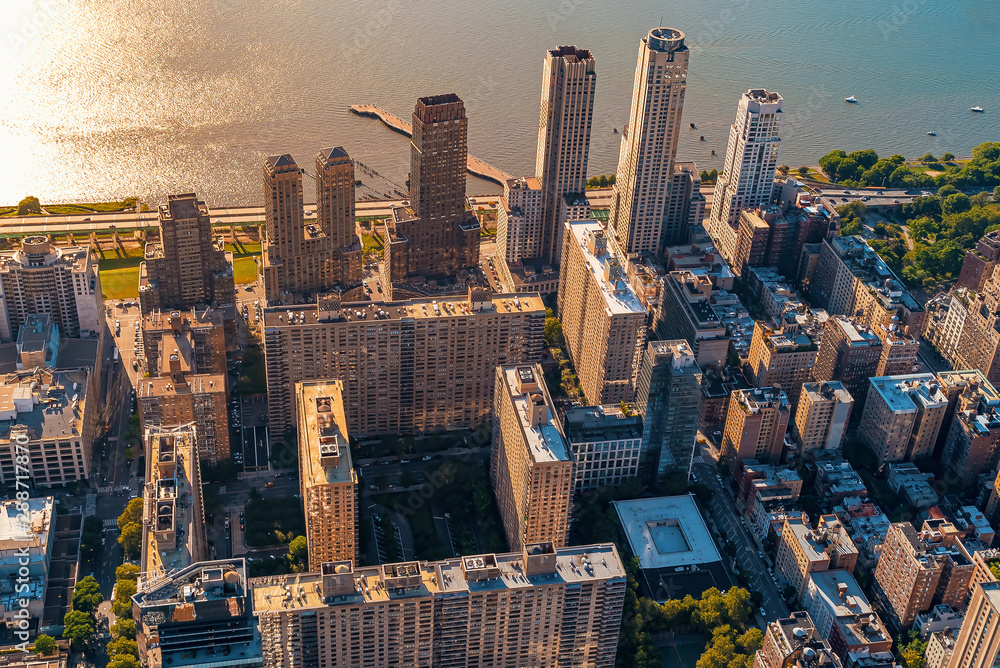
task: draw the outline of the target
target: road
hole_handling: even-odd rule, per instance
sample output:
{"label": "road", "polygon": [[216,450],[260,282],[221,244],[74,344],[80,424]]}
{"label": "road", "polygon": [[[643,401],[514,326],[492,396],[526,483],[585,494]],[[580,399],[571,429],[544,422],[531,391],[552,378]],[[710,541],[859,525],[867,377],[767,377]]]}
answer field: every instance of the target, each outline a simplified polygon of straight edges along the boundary
{"label": "road", "polygon": [[731,491],[717,477],[716,459],[709,445],[703,449],[702,461],[694,463],[693,468],[699,480],[711,488],[715,493],[709,505],[712,512],[713,520],[731,542],[736,546],[738,567],[749,574],[752,589],[761,593],[763,597],[763,607],[767,615],[766,621],[787,617],[790,611],[777,587],[771,579],[771,573],[767,564],[758,554],[760,547],[741,523],[735,508]]}

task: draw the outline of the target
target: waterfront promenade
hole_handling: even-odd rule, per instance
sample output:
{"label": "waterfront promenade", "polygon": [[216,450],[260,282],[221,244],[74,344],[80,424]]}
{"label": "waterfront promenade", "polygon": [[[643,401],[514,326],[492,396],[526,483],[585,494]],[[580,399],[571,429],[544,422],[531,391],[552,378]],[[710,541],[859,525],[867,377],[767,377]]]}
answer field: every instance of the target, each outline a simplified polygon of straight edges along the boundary
{"label": "waterfront promenade", "polygon": [[[358,115],[377,119],[394,131],[407,136],[412,136],[412,128],[411,124],[398,116],[378,106],[369,104],[350,105],[350,111]],[[514,176],[489,164],[481,159],[469,154],[467,158],[467,171],[472,174],[493,181],[502,185],[506,180],[514,178]]]}

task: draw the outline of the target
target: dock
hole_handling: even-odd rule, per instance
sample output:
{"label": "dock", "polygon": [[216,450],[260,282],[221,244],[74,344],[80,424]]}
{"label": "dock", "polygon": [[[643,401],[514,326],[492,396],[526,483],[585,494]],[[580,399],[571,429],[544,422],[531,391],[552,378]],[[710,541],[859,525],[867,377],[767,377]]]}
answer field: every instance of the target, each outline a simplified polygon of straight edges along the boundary
{"label": "dock", "polygon": [[[359,105],[350,105],[349,110],[355,114],[372,118],[381,121],[385,126],[394,131],[409,137],[412,136],[412,128],[411,124],[398,116],[378,106],[369,104],[361,104]],[[468,153],[467,160],[467,172],[503,185],[506,180],[513,179],[513,175],[491,165],[485,161]]]}

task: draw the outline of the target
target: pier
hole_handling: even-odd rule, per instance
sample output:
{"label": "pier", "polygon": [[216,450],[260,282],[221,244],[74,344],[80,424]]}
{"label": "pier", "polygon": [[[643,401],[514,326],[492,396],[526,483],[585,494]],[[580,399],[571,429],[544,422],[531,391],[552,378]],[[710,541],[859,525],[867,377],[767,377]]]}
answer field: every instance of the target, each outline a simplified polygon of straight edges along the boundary
{"label": "pier", "polygon": [[[398,116],[375,105],[366,104],[350,105],[349,110],[355,114],[376,119],[382,122],[385,126],[394,131],[409,137],[412,136],[412,128],[411,124]],[[467,171],[472,174],[492,181],[502,185],[507,180],[515,177],[468,153],[467,160]]]}

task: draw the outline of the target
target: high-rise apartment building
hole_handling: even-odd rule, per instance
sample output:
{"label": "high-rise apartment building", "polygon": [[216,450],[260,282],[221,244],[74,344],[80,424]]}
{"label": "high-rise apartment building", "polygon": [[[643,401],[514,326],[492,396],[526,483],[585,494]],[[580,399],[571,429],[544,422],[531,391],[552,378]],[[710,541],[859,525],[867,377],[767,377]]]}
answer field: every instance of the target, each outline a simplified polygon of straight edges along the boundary
{"label": "high-rise apartment building", "polygon": [[[1000,382],[1000,272],[995,267],[993,272],[983,285],[980,291],[973,296],[964,298],[967,302],[966,314],[961,324],[961,330],[955,348],[953,366],[957,368],[981,370],[991,382]],[[951,303],[963,306],[957,297]]]}
{"label": "high-rise apartment building", "polygon": [[298,420],[299,478],[306,519],[306,535],[308,542],[309,562],[316,565],[330,561],[357,560],[359,552],[358,537],[358,479],[352,463],[342,395],[343,382],[319,380],[296,384],[296,401]]}
{"label": "high-rise apartment building", "polygon": [[145,580],[155,580],[206,559],[208,554],[200,472],[200,462],[195,425],[189,424],[171,428],[151,427],[145,430],[144,443],[146,458],[145,483],[143,487],[143,530],[141,552],[141,577]]}
{"label": "high-rise apartment building", "polygon": [[563,417],[563,432],[575,463],[574,481],[573,488],[575,492],[592,490],[602,486],[616,486],[637,475],[643,439],[643,418],[630,409],[628,405],[612,404],[603,406],[580,406],[565,410]]}
{"label": "high-rise apartment building", "polygon": [[176,352],[183,357],[192,374],[227,374],[226,339],[224,331],[224,319],[221,311],[208,309],[202,311],[192,308],[191,310],[162,312],[157,310],[145,315],[140,322],[144,356],[143,362],[146,373],[153,377],[169,372],[169,355]]}
{"label": "high-rise apartment building", "polygon": [[262,259],[262,271],[265,293],[269,302],[287,301],[294,304],[315,293],[330,291],[339,283],[343,289],[360,281],[360,245],[354,231],[355,183],[353,162],[343,147],[322,149],[316,157],[316,222],[306,221],[303,200],[302,171],[289,154],[267,157],[263,164],[263,179],[265,219]]}
{"label": "high-rise apartment building", "polygon": [[790,415],[788,400],[785,392],[776,388],[767,387],[733,391],[730,395],[728,412],[722,438],[721,450],[723,459],[734,473],[743,461],[753,458],[762,463],[776,463],[780,460]]}
{"label": "high-rise apartment building", "polygon": [[775,558],[775,567],[797,592],[796,596],[801,598],[812,573],[830,570],[841,569],[853,574],[858,558],[858,551],[852,539],[836,515],[822,515],[819,519],[818,527],[813,529],[807,518],[786,518],[783,527]]}
{"label": "high-rise apartment building", "polygon": [[758,387],[779,387],[787,393],[792,411],[796,410],[803,384],[811,379],[814,365],[818,351],[818,345],[808,333],[802,330],[797,321],[789,319],[784,321],[781,329],[774,330],[761,321],[756,320],[747,361],[754,385]]}
{"label": "high-rise apartment building", "polygon": [[897,320],[894,315],[889,322],[876,325],[872,328],[883,344],[876,375],[883,376],[904,375],[914,373],[919,370],[917,359],[920,345],[918,336],[903,334],[901,328],[893,321]]}
{"label": "high-rise apartment building", "polygon": [[685,339],[693,349],[698,365],[703,369],[710,366],[721,367],[725,365],[730,343],[726,328],[711,301],[713,286],[708,276],[685,270],[669,272],[663,279],[660,298],[654,322],[657,335],[664,340]]}
{"label": "high-rise apartment building", "polygon": [[159,241],[146,244],[144,260],[140,265],[139,280],[139,298],[142,314],[148,314],[155,310],[187,309],[205,305],[231,305],[235,303],[235,285],[231,253],[226,252],[222,240],[213,234],[209,209],[194,193],[168,195],[168,202],[158,208]]}
{"label": "high-rise apartment building", "polygon": [[948,668],[995,668],[1000,660],[1000,582],[982,582],[975,585],[972,591],[972,597],[953,648]]}
{"label": "high-rise apartment building", "polygon": [[735,237],[732,251],[728,256],[723,251],[723,256],[731,265],[735,275],[746,278],[749,268],[768,265],[767,259],[771,230],[767,218],[777,216],[776,212],[769,215],[759,210],[744,210],[738,215],[736,229],[732,233]]}
{"label": "high-rise apartment building", "polygon": [[870,328],[859,325],[856,321],[842,317],[830,317],[826,323],[813,370],[813,378],[818,381],[840,381],[858,404],[863,404],[868,392],[870,377],[876,376],[882,356],[882,342]]}
{"label": "high-rise apartment building", "polygon": [[564,238],[563,262],[558,296],[559,312],[568,353],[574,365],[584,394],[590,404],[603,404],[634,400],[634,380],[645,336],[646,310],[626,280],[625,271],[612,243],[597,220],[567,222]]}
{"label": "high-rise apartment building", "polygon": [[629,120],[623,131],[620,154],[607,229],[626,254],[656,252],[658,248],[680,242],[684,237],[683,230],[663,230],[664,215],[670,191],[684,100],[689,53],[683,32],[667,27],[659,27],[651,30],[640,42]]}
{"label": "high-rise apartment building", "polygon": [[495,377],[493,438],[491,460],[491,476],[496,499],[510,546],[515,550],[532,543],[550,543],[557,547],[565,546],[568,536],[574,478],[574,462],[552,400],[548,392],[540,364],[497,367]]}
{"label": "high-rise apartment building", "polygon": [[439,278],[456,276],[462,269],[478,265],[480,225],[474,214],[466,210],[467,118],[462,100],[454,94],[418,98],[413,114],[412,131],[409,206],[393,208],[393,217],[386,228],[386,241],[383,272],[387,298],[393,299],[393,282],[404,282],[414,277]]}
{"label": "high-rise apartment building", "polygon": [[591,51],[573,46],[561,46],[546,53],[544,60],[535,175],[542,192],[542,230],[538,256],[550,265],[559,265],[565,221],[559,218],[565,195],[584,192],[587,176],[587,168],[596,82],[596,61]]}
{"label": "high-rise apartment building", "polygon": [[894,315],[899,318],[897,323],[902,333],[916,337],[923,331],[926,313],[922,305],[905,289],[904,285],[872,248],[859,236],[825,238],[820,244],[820,253],[809,289],[809,297],[814,306],[824,308],[831,314],[852,315],[864,326],[874,327],[890,321]]}
{"label": "high-rise apartment building", "polygon": [[1000,261],[1000,232],[994,231],[982,237],[977,243],[976,247],[967,251],[956,283],[954,288],[965,288],[973,292],[978,292],[986,281],[991,277],[994,269]]}
{"label": "high-rise apartment building", "polygon": [[752,668],[789,668],[814,666],[818,668],[844,668],[839,657],[833,653],[830,645],[824,637],[816,630],[808,613],[804,611],[792,612],[790,617],[776,620],[767,624],[762,647],[756,652]]}
{"label": "high-rise apartment building", "polygon": [[137,592],[132,599],[132,616],[135,621],[139,657],[143,666],[155,667],[188,665],[206,659],[211,665],[221,668],[253,668],[269,666],[262,657],[261,639],[256,632],[253,613],[253,594],[248,584],[244,559],[214,561],[202,561],[153,579],[140,579]]}
{"label": "high-rise apartment building", "polygon": [[933,537],[930,531],[917,532],[909,522],[890,525],[875,569],[873,590],[887,622],[898,631],[912,625],[918,613],[926,611],[934,604],[943,603],[957,609],[963,609],[967,600],[976,566],[969,560],[966,551],[931,543]]}
{"label": "high-rise apartment building", "polygon": [[543,193],[538,179],[534,177],[510,179],[504,183],[504,193],[498,202],[496,255],[498,260],[502,258],[508,265],[519,262],[523,259],[537,257],[541,252],[543,221]]}
{"label": "high-rise apartment building", "polygon": [[725,162],[716,184],[708,230],[726,261],[732,262],[736,253],[736,240],[741,212],[746,209],[754,209],[770,203],[774,189],[774,177],[780,144],[780,127],[783,114],[781,95],[761,89],[750,89],[740,97],[735,123],[731,126]]}
{"label": "high-rise apartment building", "polygon": [[179,426],[191,423],[195,423],[200,457],[213,464],[230,457],[230,449],[227,405],[226,374],[192,374],[185,360],[176,349],[168,350],[162,357],[160,376],[139,379],[136,390],[137,401],[142,428]]}
{"label": "high-rise apartment building", "polygon": [[854,402],[852,397],[841,382],[836,381],[803,382],[798,405],[795,411],[793,433],[798,442],[800,455],[806,456],[815,451],[822,450],[836,449],[841,446],[847,427]]}
{"label": "high-rise apartment building", "polygon": [[[955,398],[955,406],[949,423],[946,416],[942,431],[945,435],[941,460],[947,469],[964,481],[974,480],[981,474],[995,472],[1000,461],[1000,395],[990,382],[982,378],[969,382]],[[942,384],[947,391],[946,374]]]}
{"label": "high-rise apartment building", "polygon": [[870,379],[871,388],[866,399],[858,435],[877,457],[879,467],[887,463],[912,461],[917,458],[932,455],[948,408],[948,400],[934,374],[926,373],[887,377],[874,377]]}
{"label": "high-rise apartment building", "polygon": [[484,668],[488,666],[579,666],[583,668],[609,668],[614,665],[626,583],[626,572],[612,544],[562,548],[536,543],[514,553],[467,556],[438,562],[410,562],[358,568],[349,562],[322,563],[318,572],[262,578],[252,582],[253,612],[258,618],[265,665],[274,668],[308,667],[327,668],[346,665],[396,666],[433,666],[437,668]]}
{"label": "high-rise apartment building", "polygon": [[645,348],[638,374],[636,390],[636,409],[643,419],[642,449],[639,460],[640,472],[646,480],[660,480],[670,472],[682,472],[686,474],[690,467],[697,438],[699,404],[701,397],[702,374],[690,345],[684,340],[650,341]]}
{"label": "high-rise apartment building", "polygon": [[97,261],[86,246],[54,246],[48,236],[33,235],[22,238],[20,249],[0,253],[0,340],[7,342],[13,340],[30,315],[48,315],[66,338],[99,336],[104,327],[103,300]]}
{"label": "high-rise apartment building", "polygon": [[[816,631],[828,639],[832,650],[849,665],[859,666],[851,662],[851,654],[862,655],[863,660],[881,652],[888,652],[892,649],[893,639],[885,625],[872,607],[858,583],[849,571],[837,569],[817,572],[809,577],[802,604],[814,622]],[[881,668],[885,664],[875,663],[874,668]]]}
{"label": "high-rise apartment building", "polygon": [[664,210],[664,216],[660,244],[657,254],[667,256],[666,249],[679,242],[691,241],[691,230],[705,230],[702,226],[705,216],[706,198],[700,193],[701,177],[695,162],[675,162],[673,166],[673,174],[669,185],[667,199]]}
{"label": "high-rise apartment building", "polygon": [[408,434],[476,426],[490,417],[495,382],[493,373],[497,365],[531,363],[542,358],[545,308],[537,294],[507,295],[472,289],[466,296],[379,303],[343,303],[338,299],[324,296],[308,309],[267,308],[263,314],[264,345],[271,433],[279,436],[295,424],[294,383],[316,379],[336,379],[344,381],[343,393],[348,433],[353,435]]}
{"label": "high-rise apartment building", "polygon": [[[0,381],[0,483],[13,490],[18,480],[24,481],[26,474],[34,487],[48,487],[86,480],[90,477],[93,460],[92,447],[97,429],[99,395],[97,374],[89,367],[52,369],[43,367],[8,373]],[[26,454],[30,462],[23,462]]]}

